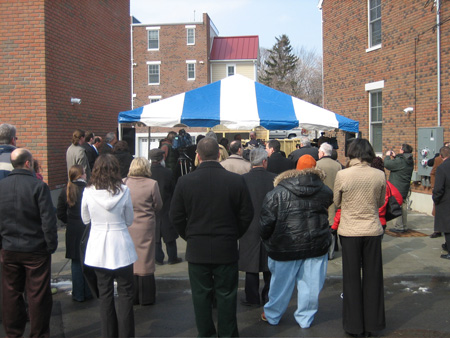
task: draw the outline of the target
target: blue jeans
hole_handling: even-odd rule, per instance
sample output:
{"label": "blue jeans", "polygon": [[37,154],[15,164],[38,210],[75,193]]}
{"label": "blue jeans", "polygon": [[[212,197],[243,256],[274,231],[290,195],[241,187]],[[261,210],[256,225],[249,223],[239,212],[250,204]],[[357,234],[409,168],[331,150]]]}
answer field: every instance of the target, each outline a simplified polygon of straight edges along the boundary
{"label": "blue jeans", "polygon": [[298,296],[297,303],[297,309],[294,314],[295,319],[302,328],[309,328],[318,309],[318,299],[325,280],[328,261],[328,253],[323,256],[291,261],[278,261],[268,258],[268,266],[272,274],[269,293],[269,301],[264,307],[264,311],[269,324],[273,325],[277,325],[289,304],[295,285],[297,285]]}
{"label": "blue jeans", "polygon": [[87,282],[84,277],[80,260],[71,259],[72,284],[72,298],[75,300],[81,302],[93,298],[93,297]]}

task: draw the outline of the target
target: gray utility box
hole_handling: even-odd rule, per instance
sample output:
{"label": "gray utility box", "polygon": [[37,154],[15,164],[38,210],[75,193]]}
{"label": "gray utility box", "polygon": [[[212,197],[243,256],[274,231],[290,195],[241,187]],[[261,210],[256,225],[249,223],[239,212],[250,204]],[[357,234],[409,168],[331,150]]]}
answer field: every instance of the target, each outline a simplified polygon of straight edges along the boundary
{"label": "gray utility box", "polygon": [[418,157],[417,155],[418,163],[418,175],[425,176],[429,176],[432,168],[427,165],[427,160],[434,158],[436,154],[438,154],[440,149],[443,145],[443,127],[433,127],[431,128],[418,128]]}

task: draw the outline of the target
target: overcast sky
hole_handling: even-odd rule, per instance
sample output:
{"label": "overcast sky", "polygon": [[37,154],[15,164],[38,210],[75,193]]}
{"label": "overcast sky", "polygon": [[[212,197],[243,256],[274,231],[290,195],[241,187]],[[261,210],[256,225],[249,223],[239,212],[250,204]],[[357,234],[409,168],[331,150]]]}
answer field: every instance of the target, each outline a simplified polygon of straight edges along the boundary
{"label": "overcast sky", "polygon": [[270,0],[130,0],[130,13],[143,23],[172,23],[201,21],[203,13],[208,13],[218,31],[220,36],[259,35],[260,47],[270,48],[274,45],[276,36],[287,34],[294,49],[299,49],[303,47],[318,54],[322,55],[322,36],[321,11],[317,8],[318,0],[280,0],[276,1]]}

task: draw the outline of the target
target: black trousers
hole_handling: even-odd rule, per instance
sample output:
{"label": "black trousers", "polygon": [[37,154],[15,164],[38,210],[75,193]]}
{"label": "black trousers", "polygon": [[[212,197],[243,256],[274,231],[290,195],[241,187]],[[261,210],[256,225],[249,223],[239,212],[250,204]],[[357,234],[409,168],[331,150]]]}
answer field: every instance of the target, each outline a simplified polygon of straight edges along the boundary
{"label": "black trousers", "polygon": [[[166,243],[165,242],[168,259],[168,262],[175,262],[178,257],[176,240],[174,240]],[[161,241],[156,243],[155,254],[155,260],[162,263],[164,259],[164,253],[162,249],[162,238]]]}
{"label": "black trousers", "polygon": [[[133,305],[134,288],[133,281],[133,265],[131,265],[113,270],[100,268],[95,268],[95,272],[97,276],[97,282],[99,291],[101,326],[101,333],[102,337],[134,337],[135,331]],[[117,313],[114,298],[114,280],[117,280],[117,290],[118,294],[117,309]]]}
{"label": "black trousers", "polygon": [[382,236],[352,237],[339,236],[341,241],[342,251],[343,279],[343,327],[346,332],[354,334],[361,334],[365,332],[375,332],[385,329],[385,318],[384,295],[383,272],[381,246]]}
{"label": "black trousers", "polygon": [[[254,273],[246,272],[245,283],[245,291],[246,301],[255,304],[260,304],[260,297],[259,288],[260,284],[259,273]],[[261,294],[261,298],[262,304],[267,303],[269,299],[268,294],[269,292],[271,275],[270,271],[266,271],[268,272],[263,272],[264,285]]]}
{"label": "black trousers", "polygon": [[[236,312],[237,302],[238,272],[238,266],[237,262],[230,264],[195,264],[189,262],[188,267],[196,322],[199,337],[209,337],[213,336],[226,337],[235,337],[239,336],[238,332]],[[216,330],[212,316],[213,302],[214,295],[217,301],[218,329],[216,335]]]}
{"label": "black trousers", "polygon": [[2,270],[3,308],[3,323],[6,335],[9,337],[22,337],[26,326],[26,309],[23,292],[27,292],[28,308],[30,322],[30,337],[50,337],[50,322],[52,306],[52,298],[50,282],[51,276],[51,258],[50,254],[27,253],[2,250],[2,254],[3,266]]}

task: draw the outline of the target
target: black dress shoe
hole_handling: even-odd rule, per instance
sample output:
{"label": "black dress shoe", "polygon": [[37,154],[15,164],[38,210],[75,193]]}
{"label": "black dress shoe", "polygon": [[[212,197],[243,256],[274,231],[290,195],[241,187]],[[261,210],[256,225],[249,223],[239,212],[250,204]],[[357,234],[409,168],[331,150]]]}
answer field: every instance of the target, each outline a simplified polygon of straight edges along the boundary
{"label": "black dress shoe", "polygon": [[441,258],[450,260],[450,254],[445,254],[440,256]]}
{"label": "black dress shoe", "polygon": [[162,261],[155,261],[155,264],[158,265],[164,265],[164,262]]}
{"label": "black dress shoe", "polygon": [[170,265],[177,264],[181,262],[182,262],[182,258],[178,257],[176,259],[172,261],[168,261],[169,266]]}
{"label": "black dress shoe", "polygon": [[437,238],[442,236],[441,233],[442,232],[433,232],[430,236],[430,238]]}
{"label": "black dress shoe", "polygon": [[254,307],[258,307],[261,305],[258,303],[254,303],[248,302],[245,298],[241,298],[240,301],[241,304],[245,306]]}

